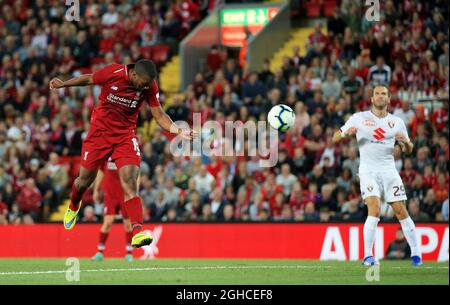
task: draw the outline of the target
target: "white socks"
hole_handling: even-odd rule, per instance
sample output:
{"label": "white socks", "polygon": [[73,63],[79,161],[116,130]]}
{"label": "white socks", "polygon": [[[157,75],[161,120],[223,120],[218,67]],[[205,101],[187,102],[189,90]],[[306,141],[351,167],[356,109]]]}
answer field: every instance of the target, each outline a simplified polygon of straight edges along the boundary
{"label": "white socks", "polygon": [[411,256],[417,256],[421,257],[421,254],[419,241],[416,232],[415,225],[411,217],[407,218],[399,221],[401,225],[404,234],[409,245],[411,249]]}
{"label": "white socks", "polygon": [[363,234],[364,232],[364,257],[373,256],[373,247],[375,239],[377,225],[380,219],[372,216],[368,216],[364,225]]}
{"label": "white socks", "polygon": [[[409,245],[411,249],[411,256],[417,256],[421,257],[420,244],[416,232],[415,225],[412,219],[409,217],[399,221],[401,225],[404,234]],[[377,225],[380,219],[372,216],[368,216],[364,225],[364,230],[363,228],[364,236],[364,257],[373,256],[373,247],[375,239]]]}

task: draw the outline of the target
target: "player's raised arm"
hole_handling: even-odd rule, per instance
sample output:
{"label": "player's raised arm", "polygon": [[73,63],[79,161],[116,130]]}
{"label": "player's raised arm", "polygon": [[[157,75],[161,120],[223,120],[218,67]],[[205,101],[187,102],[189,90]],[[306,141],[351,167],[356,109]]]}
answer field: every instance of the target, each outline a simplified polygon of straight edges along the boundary
{"label": "player's raised arm", "polygon": [[57,89],[66,87],[79,86],[86,86],[94,84],[93,79],[93,75],[91,74],[85,74],[65,81],[60,80],[62,79],[57,78],[53,78],[49,83],[50,90],[51,89]]}

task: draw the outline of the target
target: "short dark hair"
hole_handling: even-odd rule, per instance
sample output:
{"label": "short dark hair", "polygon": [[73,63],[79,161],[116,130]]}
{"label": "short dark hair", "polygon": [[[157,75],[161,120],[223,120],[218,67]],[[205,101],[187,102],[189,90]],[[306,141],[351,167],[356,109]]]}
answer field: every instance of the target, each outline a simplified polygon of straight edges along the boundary
{"label": "short dark hair", "polygon": [[382,84],[378,85],[374,85],[372,88],[372,97],[374,94],[374,89],[378,87],[382,87],[386,88],[388,93],[388,97],[392,96],[391,95],[390,91],[388,86],[384,85],[380,85]]}
{"label": "short dark hair", "polygon": [[148,77],[151,81],[152,80],[156,79],[157,75],[157,70],[155,65],[152,60],[142,59],[137,62],[136,63],[134,68],[137,74]]}

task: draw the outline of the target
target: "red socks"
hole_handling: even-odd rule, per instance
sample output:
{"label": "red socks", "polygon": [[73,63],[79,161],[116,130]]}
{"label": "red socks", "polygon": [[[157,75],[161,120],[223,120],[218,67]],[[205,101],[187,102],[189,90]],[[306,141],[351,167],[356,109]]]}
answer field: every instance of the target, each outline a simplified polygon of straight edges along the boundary
{"label": "red socks", "polygon": [[106,233],[100,232],[100,236],[99,243],[104,244],[106,243],[107,239],[108,239],[109,233]]}
{"label": "red socks", "polygon": [[126,238],[126,242],[127,246],[129,244],[131,244],[132,239],[133,235],[132,232],[125,232]]}
{"label": "red socks", "polygon": [[73,184],[72,183],[72,188],[71,201],[69,206],[70,210],[75,211],[77,211],[82,197],[84,195],[76,189],[75,184],[75,180]]}
{"label": "red socks", "polygon": [[133,247],[131,245],[132,238],[133,236],[132,232],[125,232],[126,236],[126,248],[127,254],[132,254]]}
{"label": "red socks", "polygon": [[105,248],[105,244],[108,238],[109,234],[110,233],[106,233],[100,232],[99,243],[98,247],[98,251],[102,253]]}
{"label": "red socks", "polygon": [[[103,253],[107,239],[108,239],[109,233],[106,233],[100,232],[99,238],[98,251],[101,253]],[[126,248],[127,254],[132,254],[133,247],[131,245],[131,241],[133,236],[132,232],[125,232],[126,240]]]}
{"label": "red socks", "polygon": [[137,196],[129,200],[125,201],[124,205],[129,215],[133,230],[132,232],[132,236],[133,236],[142,231],[143,215],[143,210],[140,197]]}

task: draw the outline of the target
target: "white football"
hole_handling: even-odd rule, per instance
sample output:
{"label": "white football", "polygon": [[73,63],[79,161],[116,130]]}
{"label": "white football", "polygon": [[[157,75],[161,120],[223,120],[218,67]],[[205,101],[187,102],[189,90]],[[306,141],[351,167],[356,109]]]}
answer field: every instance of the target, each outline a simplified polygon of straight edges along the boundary
{"label": "white football", "polygon": [[270,111],[268,115],[268,121],[271,127],[281,132],[285,132],[294,126],[295,122],[295,114],[293,110],[288,106],[283,104],[280,104],[273,107]]}

